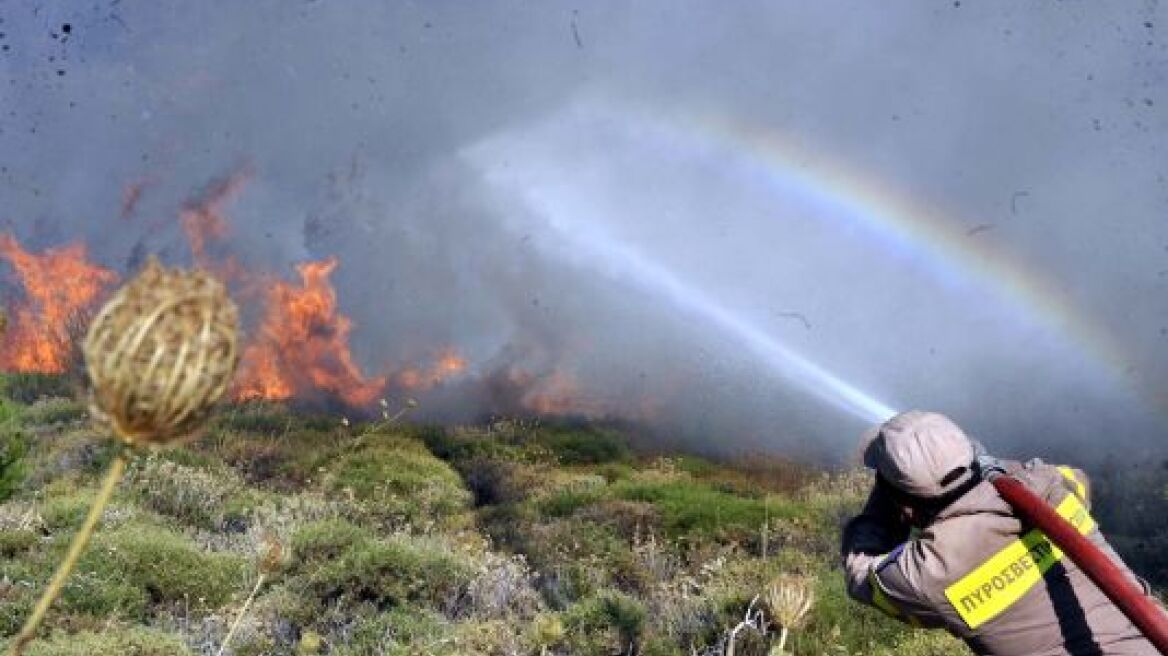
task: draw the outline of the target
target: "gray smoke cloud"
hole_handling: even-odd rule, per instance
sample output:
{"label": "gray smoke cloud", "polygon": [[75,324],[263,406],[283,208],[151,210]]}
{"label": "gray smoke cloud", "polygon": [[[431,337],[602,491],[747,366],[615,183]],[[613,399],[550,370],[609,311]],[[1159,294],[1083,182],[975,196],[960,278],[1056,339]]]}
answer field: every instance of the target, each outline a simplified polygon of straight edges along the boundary
{"label": "gray smoke cloud", "polygon": [[[807,457],[845,458],[877,406],[942,409],[1001,453],[1155,457],[1168,422],[1168,180],[1167,15],[1158,3],[905,2],[875,6],[838,2],[436,3],[321,0],[0,2],[0,227],[35,249],[83,238],[99,262],[123,270],[151,251],[177,262],[190,258],[176,217],[224,176],[247,170],[247,183],[224,207],[232,228],[216,252],[291,278],[295,262],[336,254],[340,306],[354,321],[354,352],[366,372],[391,370],[455,346],[468,361],[468,372],[422,398],[427,418],[460,421],[537,406],[627,418],[660,437],[706,451],[769,450]],[[769,141],[794,144],[817,161],[769,161]],[[1018,283],[1042,279],[1050,299],[1015,294]],[[835,179],[824,163],[837,163],[871,195]],[[922,225],[960,238],[931,239]],[[880,208],[878,198],[912,199]],[[842,400],[852,390],[872,403]]]}

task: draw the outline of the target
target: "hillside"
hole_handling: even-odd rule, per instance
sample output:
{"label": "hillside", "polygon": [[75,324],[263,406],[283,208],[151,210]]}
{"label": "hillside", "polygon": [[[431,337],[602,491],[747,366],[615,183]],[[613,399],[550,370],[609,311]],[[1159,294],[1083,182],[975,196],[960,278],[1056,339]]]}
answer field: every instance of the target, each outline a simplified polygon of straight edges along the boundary
{"label": "hillside", "polygon": [[[133,464],[91,546],[47,622],[51,635],[28,651],[38,656],[113,653],[150,655],[215,654],[262,571],[266,578],[227,653],[368,655],[527,654],[722,654],[728,634],[752,607],[771,619],[765,603],[750,602],[773,586],[814,592],[815,604],[786,644],[794,654],[958,654],[964,648],[938,632],[914,632],[846,600],[836,562],[840,521],[859,506],[869,481],[865,472],[825,473],[769,457],[722,464],[694,457],[635,454],[620,433],[599,426],[513,421],[450,429],[379,423],[344,426],[339,416],[297,414],[278,404],[226,407],[200,439],[186,446],[144,455]],[[0,636],[16,632],[84,513],[113,446],[89,424],[81,404],[61,397],[0,405],[4,450],[0,513]],[[749,629],[737,632],[736,655],[766,654],[777,645],[778,631],[772,624],[765,635]]]}

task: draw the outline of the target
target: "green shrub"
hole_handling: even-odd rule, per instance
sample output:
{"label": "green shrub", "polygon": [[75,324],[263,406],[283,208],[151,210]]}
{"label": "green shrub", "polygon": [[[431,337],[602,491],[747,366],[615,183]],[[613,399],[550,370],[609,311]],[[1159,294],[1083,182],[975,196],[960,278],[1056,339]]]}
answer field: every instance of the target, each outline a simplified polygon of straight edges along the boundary
{"label": "green shrub", "polygon": [[337,656],[414,656],[418,654],[451,654],[456,653],[449,647],[443,649],[438,646],[445,642],[449,643],[450,624],[441,614],[425,609],[404,607],[391,609],[374,617],[356,622],[346,642],[331,653]]}
{"label": "green shrub", "polygon": [[213,429],[220,430],[272,435],[287,431],[295,420],[295,416],[290,411],[286,404],[277,402],[255,401],[228,406],[216,415],[212,423]]}
{"label": "green shrub", "polygon": [[797,516],[801,510],[795,503],[782,497],[772,496],[762,499],[747,498],[716,489],[704,483],[684,480],[668,480],[663,482],[647,481],[625,481],[612,485],[614,496],[628,500],[652,503],[661,514],[663,529],[672,537],[687,535],[726,537],[737,540],[752,539],[767,519]]}
{"label": "green shrub", "polygon": [[340,519],[330,519],[307,524],[299,528],[292,537],[292,550],[296,559],[310,569],[338,558],[343,554],[358,546],[362,546],[374,538],[371,532],[346,520]]}
{"label": "green shrub", "polygon": [[28,445],[20,426],[20,410],[13,404],[0,398],[0,503],[11,497],[17,490],[25,478],[26,470],[24,459],[27,453]]}
{"label": "green shrub", "polygon": [[[95,491],[91,488],[78,488],[70,481],[60,481],[48,490],[47,498],[39,510],[43,522],[46,528],[55,533],[73,531],[82,523],[92,504]],[[115,513],[116,506],[112,506],[105,511],[105,517]]]}
{"label": "green shrub", "polygon": [[324,562],[307,574],[310,588],[316,598],[326,603],[338,600],[370,602],[383,609],[411,605],[440,610],[450,607],[473,577],[474,572],[470,563],[450,550],[448,546],[434,538],[408,536],[398,534],[384,540],[359,540],[351,544],[334,559]]}
{"label": "green shrub", "polygon": [[453,518],[469,509],[472,495],[463,487],[461,478],[448,464],[436,458],[421,444],[411,440],[373,434],[370,446],[346,455],[332,465],[326,483],[329,490],[335,494],[356,502],[356,518],[373,520],[389,526],[422,525],[429,523],[448,525]]}
{"label": "green shrub", "polygon": [[569,644],[573,647],[572,653],[610,653],[614,647],[623,653],[638,641],[646,621],[646,610],[639,601],[622,593],[610,590],[592,596],[575,604],[564,613],[564,620]]}
{"label": "green shrub", "polygon": [[[185,612],[194,615],[221,608],[239,589],[246,573],[245,560],[234,556],[208,554],[184,537],[154,525],[128,525],[98,533],[64,588],[48,619],[50,626],[81,628],[98,626],[113,617],[139,621],[146,619],[156,605],[172,608],[181,603]],[[25,583],[0,589],[0,635],[14,633],[27,616],[43,582],[49,578],[72,536],[63,532],[44,548],[28,549],[0,561],[0,580]]]}
{"label": "green shrub", "polygon": [[608,483],[612,483],[630,478],[635,471],[632,465],[622,462],[611,462],[602,464],[595,468],[595,473],[605,478]]}
{"label": "green shrub", "polygon": [[147,603],[162,604],[183,603],[186,610],[197,613],[222,607],[241,588],[250,568],[248,560],[234,555],[207,553],[186,538],[161,527],[136,524],[97,534],[92,545],[82,558],[63,594],[62,607],[101,617],[113,615],[140,617]]}
{"label": "green shrub", "polygon": [[591,426],[580,427],[552,427],[540,433],[540,440],[556,457],[559,462],[566,465],[585,464],[596,464],[628,461],[631,457],[631,451],[625,438],[613,431]]}
{"label": "green shrub", "polygon": [[23,417],[25,424],[32,426],[50,426],[75,423],[85,419],[89,413],[85,404],[72,398],[56,397],[38,399],[24,410]]}
{"label": "green shrub", "polygon": [[456,464],[476,458],[491,459],[507,459],[508,455],[514,453],[515,449],[485,434],[479,433],[451,432],[440,426],[429,425],[423,427],[417,432],[417,436],[430,452],[439,458]]}
{"label": "green shrub", "polygon": [[60,374],[32,373],[27,372],[0,373],[0,394],[14,401],[24,404],[30,404],[43,397],[72,397],[74,391],[71,386],[71,382],[67,376]]}
{"label": "green shrub", "polygon": [[10,559],[18,556],[26,552],[39,542],[39,537],[37,533],[30,529],[10,529],[0,531],[0,557]]}
{"label": "green shrub", "polygon": [[55,634],[48,639],[34,642],[26,649],[27,656],[78,656],[109,655],[116,654],[120,656],[189,656],[193,653],[184,644],[179,636],[158,630],[140,627],[98,631],[75,634]]}
{"label": "green shrub", "polygon": [[542,498],[537,502],[540,513],[546,517],[553,517],[560,518],[569,516],[582,508],[598,503],[608,496],[605,488],[588,488],[584,489],[562,489]]}
{"label": "green shrub", "polygon": [[530,495],[535,482],[529,472],[529,467],[517,462],[498,457],[475,456],[457,463],[457,467],[474,498],[475,506],[485,506],[520,502]]}
{"label": "green shrub", "polygon": [[248,493],[233,471],[221,466],[216,470],[209,468],[185,466],[152,454],[135,462],[124,484],[128,492],[136,494],[141,505],[150,510],[177,520],[183,525],[210,530],[218,529],[231,520],[239,520],[244,513],[239,503]]}
{"label": "green shrub", "polygon": [[224,430],[206,439],[219,459],[231,467],[247,482],[280,492],[290,492],[303,489],[310,481],[318,476],[320,467],[334,457],[341,446],[335,435],[295,427],[278,435],[266,435]]}

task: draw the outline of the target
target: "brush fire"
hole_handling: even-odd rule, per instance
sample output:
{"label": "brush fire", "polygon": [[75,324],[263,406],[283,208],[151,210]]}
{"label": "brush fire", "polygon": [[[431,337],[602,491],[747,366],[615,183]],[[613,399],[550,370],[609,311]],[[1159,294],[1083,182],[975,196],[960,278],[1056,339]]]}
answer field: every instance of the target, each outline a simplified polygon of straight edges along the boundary
{"label": "brush fire", "polygon": [[[235,295],[252,311],[246,326],[240,369],[230,395],[236,401],[270,400],[339,403],[358,409],[369,407],[388,394],[418,395],[450,383],[463,382],[469,377],[470,363],[455,345],[438,345],[418,359],[371,372],[364,370],[353,354],[350,341],[355,323],[341,311],[337,293],[329,277],[344,263],[336,256],[302,262],[295,267],[296,279],[285,279],[272,272],[249,270],[230,249],[231,226],[225,207],[241,193],[252,173],[244,169],[215,182],[181,208],[177,220],[193,262],[230,285]],[[34,252],[10,234],[0,235],[0,281],[4,294],[0,308],[7,326],[0,334],[0,371],[30,373],[64,373],[74,364],[73,338],[82,332],[89,312],[110,293],[122,274],[91,261],[87,246],[81,241]],[[605,413],[596,402],[583,399],[572,376],[555,369],[539,375],[512,365],[499,374],[512,394],[501,410],[542,415],[600,415]],[[142,188],[133,185],[135,203]]]}

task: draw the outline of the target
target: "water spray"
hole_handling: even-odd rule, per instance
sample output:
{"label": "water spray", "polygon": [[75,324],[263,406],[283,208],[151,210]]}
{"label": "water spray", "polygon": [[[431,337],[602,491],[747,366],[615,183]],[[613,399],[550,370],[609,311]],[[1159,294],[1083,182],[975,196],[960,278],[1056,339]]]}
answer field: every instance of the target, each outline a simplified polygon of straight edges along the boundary
{"label": "water spray", "polygon": [[720,303],[712,297],[630,246],[607,234],[592,222],[568,222],[558,213],[529,195],[528,200],[542,210],[552,228],[591,260],[601,263],[614,274],[668,300],[679,309],[699,317],[731,336],[757,354],[775,372],[821,400],[869,424],[881,423],[897,413],[894,409],[775,339],[743,315]]}

